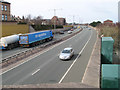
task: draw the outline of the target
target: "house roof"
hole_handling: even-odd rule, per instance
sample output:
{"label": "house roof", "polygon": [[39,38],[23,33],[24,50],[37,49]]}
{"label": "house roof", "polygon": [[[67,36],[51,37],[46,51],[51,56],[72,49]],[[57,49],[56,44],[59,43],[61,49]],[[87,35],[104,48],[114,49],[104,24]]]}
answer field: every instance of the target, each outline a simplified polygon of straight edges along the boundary
{"label": "house roof", "polygon": [[113,21],[111,20],[108,20],[104,21],[104,23],[113,23]]}
{"label": "house roof", "polygon": [[107,21],[103,21],[106,22],[114,22],[111,20],[105,20]]}
{"label": "house roof", "polygon": [[56,16],[55,16],[51,19],[57,19],[58,21],[58,17]]}
{"label": "house roof", "polygon": [[1,1],[0,2],[8,4],[12,4],[6,1],[3,0]]}

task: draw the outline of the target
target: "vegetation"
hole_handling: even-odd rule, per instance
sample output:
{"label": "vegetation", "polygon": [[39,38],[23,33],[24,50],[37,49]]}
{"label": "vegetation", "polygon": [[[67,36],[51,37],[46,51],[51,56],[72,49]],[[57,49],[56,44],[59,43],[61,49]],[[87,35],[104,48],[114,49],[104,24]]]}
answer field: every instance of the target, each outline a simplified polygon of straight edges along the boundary
{"label": "vegetation", "polygon": [[90,25],[92,26],[95,27],[100,24],[102,23],[99,21],[95,22],[95,21],[89,24]]}
{"label": "vegetation", "polygon": [[119,39],[118,30],[119,32],[119,27],[116,25],[99,25],[98,28],[99,28],[101,32],[100,31],[100,35],[104,35],[104,37],[112,37],[113,38],[115,42],[114,43],[114,48],[115,50],[118,49],[118,44],[120,40]]}
{"label": "vegetation", "polygon": [[64,25],[64,27],[72,27],[73,29],[73,25]]}
{"label": "vegetation", "polygon": [[[54,29],[54,25],[32,25],[32,26],[36,31],[45,30]],[[56,25],[56,29],[60,28],[64,28],[63,27],[62,25]]]}
{"label": "vegetation", "polygon": [[28,24],[25,22],[19,22],[18,25],[21,24]]}

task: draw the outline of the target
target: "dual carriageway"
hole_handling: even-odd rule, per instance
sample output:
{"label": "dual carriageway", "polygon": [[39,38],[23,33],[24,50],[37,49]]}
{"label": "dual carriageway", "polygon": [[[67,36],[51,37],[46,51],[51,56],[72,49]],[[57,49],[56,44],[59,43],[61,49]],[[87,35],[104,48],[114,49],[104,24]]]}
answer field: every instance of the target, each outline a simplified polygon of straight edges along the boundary
{"label": "dual carriageway", "polygon": [[[24,61],[15,66],[13,66],[7,70],[3,71],[1,75],[2,77],[2,84],[5,85],[20,85],[33,84],[52,83],[58,83],[77,82],[81,82],[84,76],[85,71],[89,61],[91,54],[93,50],[93,47],[96,41],[97,36],[96,31],[92,29],[90,30],[87,29],[89,28],[84,28],[81,32],[70,38],[62,42],[58,43],[43,50],[35,55],[31,55],[31,56],[25,59],[28,59]],[[60,51],[69,46],[70,46],[74,49],[75,53],[74,57],[71,60],[67,61],[62,61],[58,58]],[[19,47],[12,50],[6,51],[1,52],[2,56],[2,58],[5,58],[12,55],[20,52],[29,48],[21,48]],[[56,40],[64,37],[68,35],[70,35],[66,32],[63,34],[57,34],[54,36],[54,40]],[[79,31],[79,29],[75,29],[73,33]],[[84,51],[86,54],[87,55],[82,54]],[[85,49],[86,47],[90,47],[86,50]]]}

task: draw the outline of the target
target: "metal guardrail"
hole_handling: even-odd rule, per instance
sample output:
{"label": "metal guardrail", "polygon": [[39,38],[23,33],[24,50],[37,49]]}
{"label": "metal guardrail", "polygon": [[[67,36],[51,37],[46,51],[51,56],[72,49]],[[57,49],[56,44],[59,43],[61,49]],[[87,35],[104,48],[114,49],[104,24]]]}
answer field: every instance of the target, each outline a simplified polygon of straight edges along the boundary
{"label": "metal guardrail", "polygon": [[51,42],[44,45],[39,46],[35,47],[32,48],[18,53],[8,57],[4,59],[2,59],[2,63],[0,63],[0,66],[3,68],[11,64],[23,59],[30,56],[31,55],[32,55],[41,51],[45,48],[51,45],[53,45],[57,43],[65,40],[75,35],[81,31],[82,31],[82,29],[80,30],[79,31],[72,34],[68,36],[64,37],[63,38],[58,40],[52,41]]}
{"label": "metal guardrail", "polygon": [[58,33],[61,31],[67,31],[73,28],[71,27],[67,27],[69,28],[59,29],[53,29],[52,32],[57,34]]}

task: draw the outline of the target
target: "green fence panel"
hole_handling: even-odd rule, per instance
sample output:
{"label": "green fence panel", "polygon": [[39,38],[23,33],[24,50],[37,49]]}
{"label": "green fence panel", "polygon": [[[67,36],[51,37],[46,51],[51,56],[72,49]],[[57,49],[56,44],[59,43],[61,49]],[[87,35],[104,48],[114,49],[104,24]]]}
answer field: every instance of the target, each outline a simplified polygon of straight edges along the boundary
{"label": "green fence panel", "polygon": [[101,45],[102,43],[101,50],[101,63],[104,64],[108,64],[114,62],[112,61],[113,55],[113,47],[114,41],[112,37],[102,37],[102,41]]}
{"label": "green fence panel", "polygon": [[108,64],[102,64],[102,68],[101,77],[101,88],[119,88],[120,90],[120,70],[119,72],[120,68],[120,65]]}

